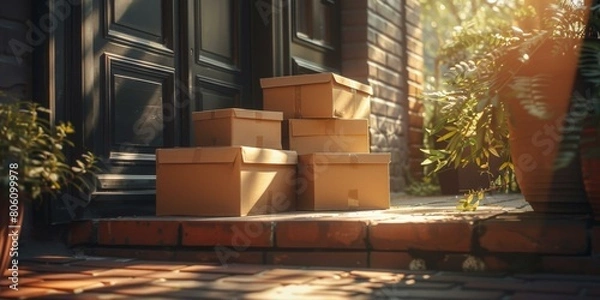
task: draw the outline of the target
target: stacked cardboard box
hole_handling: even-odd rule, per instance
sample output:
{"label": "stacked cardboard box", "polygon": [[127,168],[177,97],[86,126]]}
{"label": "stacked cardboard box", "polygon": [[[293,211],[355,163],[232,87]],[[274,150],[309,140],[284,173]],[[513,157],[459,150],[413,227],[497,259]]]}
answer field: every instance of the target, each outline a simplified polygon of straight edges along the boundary
{"label": "stacked cardboard box", "polygon": [[299,154],[298,169],[297,205],[299,209],[312,210],[389,209],[389,153],[370,153],[369,132],[370,103],[371,87],[332,73],[320,73],[322,74],[291,76],[260,79],[263,90],[263,108],[267,110],[282,111],[284,119],[282,132],[284,149],[295,150]]}
{"label": "stacked cardboard box", "polygon": [[282,212],[296,209],[318,210],[383,209],[389,208],[389,169],[390,155],[386,153],[370,153],[369,137],[370,97],[373,90],[368,86],[332,73],[315,74],[262,79],[264,110],[226,109],[197,112],[193,113],[196,148],[157,149],[157,194],[156,207],[158,215],[218,216],[238,216]]}
{"label": "stacked cardboard box", "polygon": [[296,198],[295,189],[297,156],[296,152],[281,150],[281,129],[282,113],[241,109],[223,109],[193,113],[195,137],[195,148],[157,149],[157,182],[156,215],[220,216],[239,216],[271,213],[294,210],[296,206]]}

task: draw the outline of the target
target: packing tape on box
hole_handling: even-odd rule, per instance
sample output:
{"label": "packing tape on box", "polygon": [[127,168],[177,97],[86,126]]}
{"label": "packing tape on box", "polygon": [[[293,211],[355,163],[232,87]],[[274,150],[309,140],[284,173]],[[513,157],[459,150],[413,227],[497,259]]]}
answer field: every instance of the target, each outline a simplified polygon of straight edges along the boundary
{"label": "packing tape on box", "polygon": [[349,190],[348,191],[348,207],[358,207],[359,205],[358,193],[358,189],[351,189]]}
{"label": "packing tape on box", "polygon": [[259,121],[263,119],[264,118],[264,114],[261,112],[255,112],[255,117],[256,121]]}
{"label": "packing tape on box", "polygon": [[351,154],[349,155],[351,167],[353,168],[357,168],[359,165],[359,159],[357,155],[355,154]]}
{"label": "packing tape on box", "polygon": [[294,91],[294,115],[296,118],[300,118],[302,117],[301,108],[301,96],[302,98],[301,90],[301,86],[295,86]]}
{"label": "packing tape on box", "polygon": [[256,138],[256,146],[260,148],[263,147],[264,143],[264,139],[263,135],[257,135]]}

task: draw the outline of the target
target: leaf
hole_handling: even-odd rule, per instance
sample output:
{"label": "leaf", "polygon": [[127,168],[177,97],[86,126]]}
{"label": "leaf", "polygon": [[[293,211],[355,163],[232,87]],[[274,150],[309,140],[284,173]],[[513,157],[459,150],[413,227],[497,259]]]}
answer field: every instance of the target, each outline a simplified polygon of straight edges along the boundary
{"label": "leaf", "polygon": [[450,138],[456,134],[458,132],[456,131],[451,131],[447,133],[441,137],[436,140],[439,142],[444,141]]}
{"label": "leaf", "polygon": [[482,190],[480,190],[477,195],[478,200],[482,200],[484,198],[485,194],[486,193]]}
{"label": "leaf", "polygon": [[12,145],[9,145],[9,152],[17,153],[21,153],[22,151],[21,149]]}
{"label": "leaf", "polygon": [[422,163],[421,161],[421,165],[426,166],[424,165],[429,165],[435,163],[435,161],[429,159],[425,159]]}
{"label": "leaf", "polygon": [[500,157],[499,153],[497,151],[494,147],[490,147],[489,149],[488,147],[488,151],[493,155],[497,157]]}
{"label": "leaf", "polygon": [[467,202],[469,203],[473,200],[474,196],[474,194],[473,193],[469,193],[466,199]]}

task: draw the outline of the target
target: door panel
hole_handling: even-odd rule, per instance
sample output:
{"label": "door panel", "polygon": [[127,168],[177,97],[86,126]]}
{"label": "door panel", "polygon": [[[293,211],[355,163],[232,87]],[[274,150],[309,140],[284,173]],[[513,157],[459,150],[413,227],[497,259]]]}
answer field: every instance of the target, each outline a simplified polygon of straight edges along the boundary
{"label": "door panel", "polygon": [[155,51],[169,54],[173,54],[173,16],[173,5],[172,1],[157,0],[104,0],[104,11],[105,33],[108,39],[118,43],[136,46],[147,51]]}
{"label": "door panel", "polygon": [[[182,47],[184,49],[189,49],[189,55],[185,55],[186,59],[184,64],[188,69],[188,80],[190,87],[190,93],[195,97],[189,112],[212,109],[236,107],[254,108],[251,90],[250,46],[250,1],[224,0],[195,0],[186,2],[187,16],[187,39]],[[191,121],[187,121],[190,127],[190,145],[194,135]]]}
{"label": "door panel", "polygon": [[165,111],[164,99],[169,99],[172,94],[173,71],[168,68],[149,67],[141,65],[137,62],[125,60],[108,56],[107,62],[108,66],[107,71],[108,76],[106,88],[108,92],[107,102],[109,107],[110,141],[110,151],[144,153],[153,154],[156,148],[164,147],[166,143],[164,115],[173,114],[173,111]]}
{"label": "door panel", "polygon": [[[112,0],[108,2],[110,4],[107,16],[113,20],[109,21],[110,26],[118,25],[130,30],[148,35],[154,38],[156,42],[160,42],[162,35],[162,19],[161,6],[162,2],[159,0]],[[140,16],[144,16],[144,18],[140,18]]]}
{"label": "door panel", "polygon": [[292,74],[298,74],[330,71],[339,73],[341,69],[340,16],[340,6],[339,1],[329,0],[294,0],[291,6],[290,19],[291,27],[290,50],[291,70]]}
{"label": "door panel", "polygon": [[200,20],[199,25],[196,29],[200,35],[196,34],[196,38],[199,43],[200,55],[200,59],[207,58],[212,58],[220,62],[230,66],[235,66],[233,45],[235,40],[234,31],[236,24],[232,24],[236,20],[232,20],[234,12],[233,11],[234,6],[231,0],[223,0],[219,1],[209,0],[201,0],[196,6]]}

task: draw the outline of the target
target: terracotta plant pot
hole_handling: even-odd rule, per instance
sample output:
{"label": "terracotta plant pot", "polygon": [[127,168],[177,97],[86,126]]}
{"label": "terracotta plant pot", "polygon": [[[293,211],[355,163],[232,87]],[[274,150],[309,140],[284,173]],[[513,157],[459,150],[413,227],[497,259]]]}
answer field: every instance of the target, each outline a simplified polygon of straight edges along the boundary
{"label": "terracotta plant pot", "polygon": [[516,98],[507,103],[509,113],[509,142],[512,159],[515,166],[516,177],[523,195],[535,211],[547,213],[589,213],[590,209],[583,186],[579,159],[575,159],[567,166],[559,169],[555,169],[555,160],[562,144],[579,140],[566,134],[580,134],[573,132],[564,132],[565,124],[571,117],[568,113],[576,75],[578,55],[573,54],[557,57],[550,55],[552,50],[548,47],[542,47],[537,53],[533,55],[531,61],[519,72],[519,76],[533,76],[543,74],[549,77],[543,93],[546,98],[544,102],[551,114],[551,118],[545,119],[532,116]]}
{"label": "terracotta plant pot", "polygon": [[[10,234],[14,232],[14,230],[18,230],[18,234],[17,236],[21,234],[21,227],[23,220],[23,205],[19,204],[16,212],[19,214],[16,218],[16,223],[12,223],[11,218],[9,215],[10,209],[10,204],[5,191],[0,198],[0,271],[0,275],[3,275],[8,268],[10,268],[11,259],[19,259],[16,257],[11,257],[11,252],[15,251],[10,249],[13,247],[13,239]],[[2,277],[6,280],[6,275]]]}
{"label": "terracotta plant pot", "polygon": [[600,154],[598,154],[600,147],[600,139],[599,137],[600,133],[598,129],[594,127],[588,127],[583,130],[582,134],[581,157],[581,165],[583,181],[587,198],[592,210],[595,219],[600,221]]}

